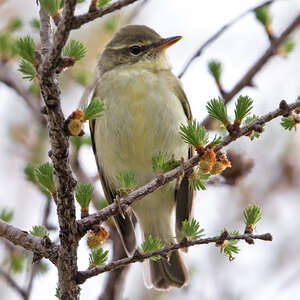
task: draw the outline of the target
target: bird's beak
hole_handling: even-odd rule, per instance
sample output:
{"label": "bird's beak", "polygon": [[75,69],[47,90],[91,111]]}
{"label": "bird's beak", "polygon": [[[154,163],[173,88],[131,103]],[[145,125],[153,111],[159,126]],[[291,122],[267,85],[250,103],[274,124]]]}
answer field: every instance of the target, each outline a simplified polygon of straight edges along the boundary
{"label": "bird's beak", "polygon": [[182,39],[182,36],[172,36],[174,37],[164,38],[161,39],[153,45],[155,49],[159,50],[160,51],[166,49],[177,42]]}

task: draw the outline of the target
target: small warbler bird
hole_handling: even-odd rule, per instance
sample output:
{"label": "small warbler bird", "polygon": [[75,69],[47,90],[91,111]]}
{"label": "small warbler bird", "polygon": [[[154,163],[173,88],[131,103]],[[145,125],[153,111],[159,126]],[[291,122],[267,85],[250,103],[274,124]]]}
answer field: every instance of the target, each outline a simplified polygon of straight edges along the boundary
{"label": "small warbler bird", "polygon": [[[181,138],[179,132],[179,124],[185,124],[192,118],[189,103],[178,79],[172,72],[165,51],[170,46],[180,40],[181,36],[163,38],[148,26],[130,25],[122,28],[117,32],[105,48],[100,58],[98,65],[99,80],[96,87],[94,95],[104,101],[105,109],[103,116],[99,119],[93,120],[90,124],[93,147],[104,192],[108,202],[112,203],[121,187],[119,179],[120,171],[135,171],[138,186],[144,185],[156,176],[152,166],[152,158],[160,152],[172,154],[175,159],[188,158],[192,155],[192,150]],[[145,238],[149,236],[158,237],[164,245],[176,242],[176,237],[181,231],[182,221],[190,219],[193,200],[193,192],[188,183],[188,179],[185,175],[179,183],[172,182],[160,188],[132,205],[132,209],[141,227]],[[171,287],[181,287],[185,285],[188,278],[187,271],[179,251],[173,251],[169,256],[168,260],[164,258],[157,261],[148,261],[148,273],[145,277],[147,287],[152,287],[165,290]],[[131,213],[126,212],[124,216],[118,215],[114,219],[127,254],[131,255],[136,247],[136,242]],[[172,216],[176,205],[175,225],[172,221]]]}

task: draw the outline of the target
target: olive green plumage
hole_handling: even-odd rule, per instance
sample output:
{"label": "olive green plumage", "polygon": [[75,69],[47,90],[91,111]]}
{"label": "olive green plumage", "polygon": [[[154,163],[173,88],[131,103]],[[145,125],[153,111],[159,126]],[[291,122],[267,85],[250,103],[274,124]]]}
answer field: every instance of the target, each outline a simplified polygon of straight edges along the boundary
{"label": "olive green plumage", "polygon": [[[135,171],[138,186],[144,185],[155,176],[152,166],[152,158],[160,152],[167,152],[174,155],[176,159],[191,157],[191,151],[181,138],[179,134],[179,125],[191,119],[190,107],[185,94],[177,77],[171,72],[171,68],[165,53],[166,48],[178,41],[182,37],[175,37],[164,39],[153,30],[145,26],[130,25],[120,29],[106,47],[101,56],[98,64],[99,80],[94,94],[105,102],[104,116],[91,122],[91,129],[94,151],[103,188],[108,201],[112,203],[120,186],[118,179],[120,171]],[[188,184],[188,180],[185,176],[178,187],[173,181],[131,205],[137,219],[145,236],[159,237],[165,245],[176,241],[175,226],[177,234],[180,230],[182,221],[190,218],[192,209],[193,193]],[[148,267],[150,273],[146,274],[146,283],[149,287],[153,286],[158,289],[168,289],[172,287],[181,287],[187,283],[187,271],[179,251],[174,251],[171,255],[168,263],[164,258],[156,262],[150,261]],[[131,255],[136,247],[135,235],[131,216],[126,213],[125,218],[117,215],[115,222],[128,255]],[[171,218],[176,205],[176,225],[171,223]]]}

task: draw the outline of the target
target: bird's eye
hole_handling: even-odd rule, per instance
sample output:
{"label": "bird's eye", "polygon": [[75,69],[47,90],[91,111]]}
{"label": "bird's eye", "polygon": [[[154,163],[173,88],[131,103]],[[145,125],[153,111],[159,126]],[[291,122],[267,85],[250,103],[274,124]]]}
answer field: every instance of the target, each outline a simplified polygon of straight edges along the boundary
{"label": "bird's eye", "polygon": [[141,47],[136,45],[132,46],[129,48],[130,53],[132,53],[134,55],[138,55],[141,51]]}

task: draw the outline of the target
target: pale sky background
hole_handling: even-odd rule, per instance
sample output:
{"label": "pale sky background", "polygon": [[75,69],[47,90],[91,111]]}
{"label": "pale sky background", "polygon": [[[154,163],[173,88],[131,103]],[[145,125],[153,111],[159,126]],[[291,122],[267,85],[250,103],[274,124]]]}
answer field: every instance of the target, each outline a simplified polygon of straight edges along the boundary
{"label": "pale sky background", "polygon": [[[233,262],[220,255],[214,245],[192,247],[184,258],[192,271],[190,286],[180,291],[174,290],[160,299],[180,299],[265,300],[298,299],[300,294],[300,262],[299,255],[300,239],[297,231],[300,226],[299,211],[300,207],[299,186],[289,190],[281,189],[277,186],[280,181],[278,169],[279,159],[285,153],[287,144],[291,143],[291,149],[287,154],[295,157],[295,164],[299,164],[299,132],[286,132],[279,126],[280,120],[276,120],[266,126],[266,131],[259,140],[252,142],[246,138],[241,139],[232,147],[256,158],[256,164],[251,174],[236,187],[209,187],[207,191],[198,193],[195,203],[195,217],[208,236],[216,235],[225,227],[243,231],[242,210],[248,204],[247,199],[257,199],[263,210],[263,219],[258,226],[258,233],[271,232],[274,237],[273,243],[257,241],[253,247],[240,242],[241,251]],[[223,25],[239,14],[262,2],[251,0],[214,0],[208,1],[150,0],[134,23],[148,25],[164,36],[181,35],[185,38],[167,51],[174,71],[177,75],[187,60],[205,40]],[[183,77],[182,82],[190,103],[194,117],[200,121],[206,114],[205,103],[219,94],[213,79],[207,72],[207,62],[212,59],[219,59],[223,65],[222,79],[225,89],[230,89],[264,51],[268,46],[268,40],[263,28],[255,19],[254,14],[249,14],[233,26],[224,34],[197,59]],[[32,117],[27,108],[15,93],[0,82],[0,135],[0,176],[1,180],[0,199],[0,208],[4,206],[14,208],[15,214],[13,224],[27,230],[41,221],[39,214],[42,210],[44,201],[37,190],[24,180],[23,172],[24,162],[19,150],[10,142],[9,129],[15,121],[31,121]],[[253,79],[257,88],[246,88],[241,91],[254,99],[254,114],[263,114],[277,107],[282,98],[292,103],[300,93],[300,29],[293,35],[297,45],[288,58],[277,57],[272,58],[265,68]],[[274,32],[278,34],[287,26],[300,11],[300,0],[283,1],[275,2],[271,8]],[[5,23],[5,16],[12,14],[23,16],[28,21],[39,14],[33,0],[12,0],[1,6],[1,14],[0,27]],[[145,294],[142,279],[142,264],[137,263],[131,267],[123,297],[132,300],[153,299]],[[47,300],[54,299],[56,283],[56,269],[50,265],[50,271],[35,281],[32,300],[42,299]],[[82,286],[81,299],[97,299],[104,276],[98,277],[89,280]],[[79,99],[83,90],[64,90],[63,107],[67,116],[74,108],[67,99]],[[90,175],[95,175],[96,166],[90,149],[81,153],[81,160],[85,165]],[[83,239],[79,251],[79,270],[85,269],[88,265],[88,252]],[[0,280],[0,300],[21,298]],[[82,37],[89,25],[73,33]],[[269,193],[271,184],[276,184],[274,193]],[[233,115],[233,106],[229,104],[229,112]],[[22,282],[22,276],[18,276],[18,281]]]}

